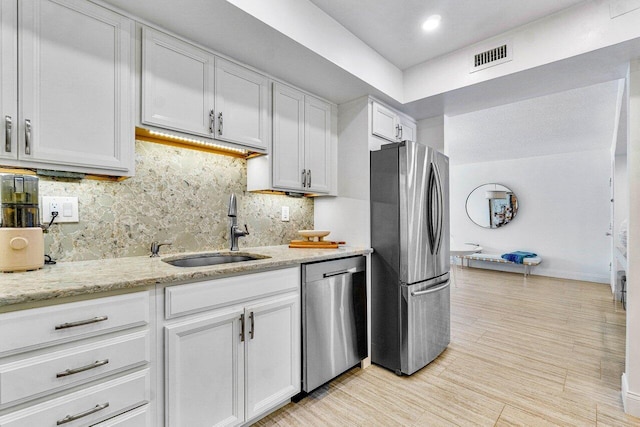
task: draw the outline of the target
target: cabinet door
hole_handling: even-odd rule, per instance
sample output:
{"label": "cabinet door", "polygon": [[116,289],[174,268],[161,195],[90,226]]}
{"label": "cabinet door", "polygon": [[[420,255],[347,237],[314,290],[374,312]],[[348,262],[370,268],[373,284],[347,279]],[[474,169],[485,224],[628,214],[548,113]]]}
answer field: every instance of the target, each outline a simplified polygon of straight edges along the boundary
{"label": "cabinet door", "polygon": [[404,141],[409,141],[416,142],[416,135],[417,131],[416,124],[406,118],[400,117],[399,122],[400,126],[399,131],[399,140]]}
{"label": "cabinet door", "polygon": [[245,68],[220,58],[216,58],[215,85],[215,138],[230,142],[261,149],[266,151],[268,146],[268,78]]}
{"label": "cabinet door", "polygon": [[331,105],[312,97],[306,95],[305,106],[305,164],[307,171],[307,186],[311,192],[326,193],[330,191],[331,161]]}
{"label": "cabinet door", "polygon": [[304,191],[303,182],[304,158],[304,108],[305,98],[303,93],[289,87],[275,83],[274,87],[273,102],[273,144],[272,148],[273,186],[277,188]]}
{"label": "cabinet door", "polygon": [[191,426],[236,425],[244,422],[244,368],[243,364],[244,350],[241,340],[241,319],[242,310],[221,310],[208,315],[165,327],[166,401],[165,405],[167,425],[171,427]]}
{"label": "cabinet door", "polygon": [[70,166],[55,169],[93,168],[123,174],[133,169],[134,151],[134,132],[132,120],[133,90],[133,43],[134,21],[89,2],[74,0],[21,0],[18,19],[20,120],[19,127],[20,148],[19,157],[27,163],[45,163]]}
{"label": "cabinet door", "polygon": [[210,114],[213,110],[214,68],[214,57],[208,53],[168,35],[148,28],[143,28],[142,91],[142,112],[141,119],[143,123],[203,136],[212,137]]}
{"label": "cabinet door", "polygon": [[16,25],[17,1],[3,1],[0,4],[0,103],[2,107],[0,119],[0,129],[2,133],[0,139],[0,158],[17,159],[17,124],[18,120],[17,113],[17,30]]}
{"label": "cabinet door", "polygon": [[293,295],[250,306],[245,309],[247,337],[246,354],[246,391],[247,421],[279,405],[300,391],[300,377],[301,373],[300,356],[301,349],[300,338],[300,332],[299,295]]}
{"label": "cabinet door", "polygon": [[376,102],[372,102],[372,134],[393,142],[397,142],[399,133],[398,122],[396,113],[380,104]]}

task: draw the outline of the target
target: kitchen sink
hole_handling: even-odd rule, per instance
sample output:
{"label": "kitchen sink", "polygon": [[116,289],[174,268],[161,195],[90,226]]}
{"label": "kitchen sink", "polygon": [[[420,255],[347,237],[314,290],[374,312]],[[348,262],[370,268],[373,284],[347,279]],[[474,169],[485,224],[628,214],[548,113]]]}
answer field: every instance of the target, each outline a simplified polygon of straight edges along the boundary
{"label": "kitchen sink", "polygon": [[250,261],[269,258],[269,257],[260,255],[240,253],[210,253],[206,254],[201,254],[189,255],[164,259],[162,261],[174,266],[181,267],[198,267],[215,265]]}

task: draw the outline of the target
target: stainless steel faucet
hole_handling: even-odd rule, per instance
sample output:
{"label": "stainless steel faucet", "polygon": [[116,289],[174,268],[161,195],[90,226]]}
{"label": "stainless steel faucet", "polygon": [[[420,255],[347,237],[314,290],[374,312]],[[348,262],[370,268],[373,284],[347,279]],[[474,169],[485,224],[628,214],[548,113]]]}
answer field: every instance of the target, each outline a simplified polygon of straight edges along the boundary
{"label": "stainless steel faucet", "polygon": [[161,246],[171,245],[173,243],[169,242],[166,242],[160,243],[156,241],[153,241],[150,249],[151,253],[150,257],[159,257],[159,251]]}
{"label": "stainless steel faucet", "polygon": [[250,235],[246,224],[244,225],[245,231],[240,230],[237,224],[237,206],[236,197],[233,192],[230,197],[229,204],[228,215],[231,219],[230,228],[230,238],[231,244],[230,251],[239,251],[238,242],[238,238],[243,236]]}

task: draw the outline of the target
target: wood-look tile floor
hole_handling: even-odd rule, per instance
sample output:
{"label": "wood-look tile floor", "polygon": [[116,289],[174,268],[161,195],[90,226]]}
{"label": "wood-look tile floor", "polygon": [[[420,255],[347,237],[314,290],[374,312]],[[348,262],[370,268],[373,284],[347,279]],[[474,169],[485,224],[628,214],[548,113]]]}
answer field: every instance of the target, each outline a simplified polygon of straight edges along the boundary
{"label": "wood-look tile floor", "polygon": [[625,313],[619,303],[613,301],[610,289],[607,285],[534,276],[525,279],[522,275],[470,268],[458,268],[451,292],[451,343],[445,352],[433,362],[412,376],[402,377],[375,365],[365,369],[355,368],[315,391],[298,403],[291,403],[255,424],[261,426],[457,426],[640,426],[640,420],[623,413],[620,390],[625,354]]}

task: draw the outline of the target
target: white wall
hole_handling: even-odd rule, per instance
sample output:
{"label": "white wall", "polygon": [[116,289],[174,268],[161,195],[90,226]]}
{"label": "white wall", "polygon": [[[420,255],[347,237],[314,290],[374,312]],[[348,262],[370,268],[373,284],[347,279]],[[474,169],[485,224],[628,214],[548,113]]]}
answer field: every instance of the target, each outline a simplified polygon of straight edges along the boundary
{"label": "white wall", "polygon": [[640,416],[640,261],[640,198],[640,146],[640,59],[631,63],[629,83],[628,136],[628,162],[629,218],[628,245],[627,256],[628,261],[627,278],[626,348],[625,372],[622,378],[622,395],[625,411],[635,416]]}
{"label": "white wall", "polygon": [[615,157],[614,196],[615,205],[614,216],[615,214],[614,222],[613,237],[617,246],[619,242],[618,237],[622,221],[628,220],[629,198],[627,166],[627,155],[620,155]]}
{"label": "white wall", "polygon": [[417,121],[417,142],[432,147],[441,152],[444,152],[444,115],[428,118]]}
{"label": "white wall", "polygon": [[[535,252],[543,258],[543,263],[533,270],[534,274],[573,279],[609,283],[610,242],[606,236],[610,220],[609,201],[610,151],[606,149],[549,156],[450,166],[451,210],[451,236],[456,243],[475,242],[483,246],[486,253],[502,253],[515,250],[523,250]],[[499,183],[511,188],[518,198],[519,211],[513,222],[500,229],[484,229],[471,222],[465,211],[465,201],[470,192],[478,186],[487,183]],[[494,264],[483,263],[488,269]]]}

